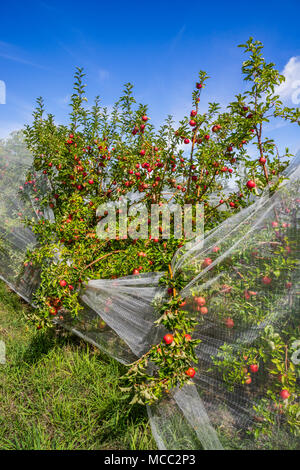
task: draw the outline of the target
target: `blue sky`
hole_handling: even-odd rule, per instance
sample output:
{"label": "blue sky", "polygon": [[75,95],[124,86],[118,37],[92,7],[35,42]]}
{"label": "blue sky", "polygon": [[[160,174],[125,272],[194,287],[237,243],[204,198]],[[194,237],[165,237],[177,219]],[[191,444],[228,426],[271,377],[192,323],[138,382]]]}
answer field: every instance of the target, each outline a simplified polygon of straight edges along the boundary
{"label": "blue sky", "polygon": [[[44,96],[48,111],[56,115],[58,121],[65,123],[68,111],[67,100],[72,90],[73,74],[76,66],[83,66],[87,74],[87,95],[90,100],[99,93],[104,105],[110,106],[119,97],[123,84],[129,81],[135,85],[136,100],[150,105],[149,114],[155,124],[159,125],[168,113],[180,118],[191,110],[190,97],[199,70],[203,69],[211,76],[202,101],[203,111],[208,101],[217,101],[225,105],[238,92],[244,89],[240,68],[245,55],[237,46],[251,35],[265,44],[264,56],[269,61],[275,62],[278,69],[286,73],[288,80],[281,92],[286,105],[300,104],[300,52],[299,29],[300,1],[258,1],[244,2],[216,0],[212,2],[153,1],[66,1],[47,0],[43,1],[19,1],[0,3],[0,79],[6,83],[6,104],[0,104],[0,137],[30,121],[34,103],[37,96]],[[276,139],[281,149],[288,145],[294,153],[300,148],[299,126],[276,126],[272,124],[267,135]]]}

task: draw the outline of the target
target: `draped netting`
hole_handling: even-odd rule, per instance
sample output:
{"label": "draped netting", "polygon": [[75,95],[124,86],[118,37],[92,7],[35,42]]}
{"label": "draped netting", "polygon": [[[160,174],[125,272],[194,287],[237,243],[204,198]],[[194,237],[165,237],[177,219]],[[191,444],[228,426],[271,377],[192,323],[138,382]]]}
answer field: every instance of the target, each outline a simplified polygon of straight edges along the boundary
{"label": "draped netting", "polygon": [[[274,349],[279,332],[299,332],[300,318],[299,291],[300,157],[288,167],[287,178],[273,195],[267,192],[249,207],[231,217],[202,238],[192,240],[176,253],[172,262],[173,276],[180,274],[185,278],[185,286],[180,294],[186,301],[185,309],[197,316],[198,325],[194,335],[202,341],[197,347],[198,369],[192,384],[173,391],[157,403],[147,407],[153,433],[159,448],[163,449],[284,448],[299,448],[299,436],[289,428],[286,417],[274,400],[271,393],[274,377],[266,362],[260,363],[258,373],[252,375],[252,382],[247,384],[244,375],[248,376],[248,366],[239,369],[243,357],[255,348]],[[76,319],[65,317],[63,326],[125,364],[134,361],[162,339],[164,329],[153,324],[157,318],[154,304],[166,298],[166,293],[158,283],[163,273],[155,272],[109,280],[91,279],[82,290],[81,301],[84,308]],[[26,250],[36,244],[35,235],[21,224],[24,216],[37,218],[43,215],[52,218],[53,214],[47,208],[41,213],[38,200],[34,200],[27,186],[31,184],[37,189],[47,185],[45,178],[33,175],[33,180],[24,185],[24,176],[31,163],[31,157],[22,146],[12,149],[7,145],[7,150],[0,155],[0,215],[0,277],[26,301],[33,303],[33,294],[39,284],[39,272],[30,265],[24,265]],[[270,434],[256,434],[252,431],[266,422],[271,426]],[[294,420],[299,423],[299,396],[296,401]],[[299,372],[296,385],[299,390]],[[300,368],[296,360],[294,368]]]}

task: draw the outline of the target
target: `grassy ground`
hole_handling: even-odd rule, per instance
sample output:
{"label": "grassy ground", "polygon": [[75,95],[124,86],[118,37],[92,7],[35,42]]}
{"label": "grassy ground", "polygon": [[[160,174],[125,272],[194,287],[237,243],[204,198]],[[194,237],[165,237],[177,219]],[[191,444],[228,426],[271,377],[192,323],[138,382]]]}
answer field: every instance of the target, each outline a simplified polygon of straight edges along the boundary
{"label": "grassy ground", "polygon": [[118,380],[124,371],[123,367],[97,350],[69,334],[58,335],[53,332],[37,331],[26,322],[24,315],[30,308],[0,281],[0,340],[4,340],[6,345],[6,364],[0,366],[0,449],[155,449],[155,443],[152,436],[144,407],[129,406],[129,399],[118,389]]}

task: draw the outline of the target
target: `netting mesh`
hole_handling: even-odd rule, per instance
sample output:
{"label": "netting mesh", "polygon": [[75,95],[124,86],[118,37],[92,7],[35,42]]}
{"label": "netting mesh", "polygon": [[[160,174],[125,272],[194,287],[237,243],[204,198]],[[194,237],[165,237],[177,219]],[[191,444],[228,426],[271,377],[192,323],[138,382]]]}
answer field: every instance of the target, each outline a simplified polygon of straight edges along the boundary
{"label": "netting mesh", "polygon": [[[192,241],[175,254],[172,265],[174,275],[181,273],[187,283],[180,294],[186,301],[186,309],[199,318],[195,337],[202,339],[197,348],[198,370],[192,385],[175,390],[158,403],[147,408],[154,436],[160,449],[283,448],[299,448],[299,436],[295,431],[299,423],[299,402],[297,397],[295,408],[287,417],[282,411],[282,403],[273,396],[274,384],[275,376],[269,363],[268,354],[276,349],[280,332],[291,332],[292,338],[300,322],[299,287],[300,162],[298,157],[289,167],[289,177],[273,195],[267,193],[249,207],[228,219],[202,239]],[[164,329],[153,324],[157,317],[152,303],[164,298],[165,293],[159,285],[159,280],[163,273],[149,273],[112,280],[90,280],[82,291],[81,300],[84,307],[77,319],[64,317],[64,326],[124,363],[130,363],[147,351],[163,337]],[[23,298],[32,303],[32,295],[39,284],[39,272],[30,265],[24,266],[26,250],[36,243],[34,234],[22,225],[21,220],[24,216],[37,218],[41,215],[53,216],[50,211],[42,213],[24,184],[24,176],[31,163],[31,157],[22,146],[12,149],[8,146],[0,161],[1,218],[0,231],[0,277]],[[265,351],[265,361],[261,362],[255,374],[249,375],[249,357],[258,347]],[[46,186],[47,180],[36,177],[30,183],[36,188]],[[268,423],[270,433],[258,433],[254,431]],[[289,425],[289,420],[295,424],[293,431]]]}

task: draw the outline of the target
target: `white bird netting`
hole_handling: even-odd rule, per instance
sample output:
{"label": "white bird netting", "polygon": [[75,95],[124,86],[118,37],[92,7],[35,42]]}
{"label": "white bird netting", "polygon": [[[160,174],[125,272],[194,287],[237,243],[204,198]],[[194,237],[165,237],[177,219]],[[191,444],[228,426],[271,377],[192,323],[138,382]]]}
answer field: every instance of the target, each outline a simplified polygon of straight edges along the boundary
{"label": "white bird netting", "polygon": [[[249,207],[231,217],[205,236],[205,240],[193,240],[175,254],[172,264],[174,277],[180,272],[186,282],[181,294],[189,311],[197,314],[198,322],[195,337],[201,339],[197,352],[199,370],[191,385],[175,390],[156,404],[147,407],[154,436],[160,449],[287,448],[299,448],[299,436],[295,431],[299,425],[299,396],[296,400],[294,415],[291,411],[288,417],[281,411],[286,402],[272,398],[273,383],[275,379],[267,361],[260,363],[258,373],[250,375],[245,354],[255,347],[265,348],[266,354],[276,348],[277,334],[289,330],[295,343],[294,331],[300,324],[299,285],[300,161],[298,157],[288,168],[289,177],[273,195],[266,194]],[[158,272],[109,280],[90,280],[82,292],[81,298],[84,308],[77,319],[65,320],[64,327],[93,344],[126,365],[135,360],[160,341],[165,331],[154,324],[157,316],[153,303],[166,295],[158,281],[163,274]],[[21,224],[22,216],[40,217],[41,213],[31,198],[26,199],[25,174],[31,163],[31,156],[21,146],[0,156],[0,211],[1,215],[0,234],[0,277],[25,300],[32,303],[32,296],[39,284],[39,272],[28,265],[24,267],[25,250],[35,245],[35,235]],[[257,434],[253,430],[265,424],[271,426],[271,434]],[[209,257],[213,262],[204,268],[203,261]],[[293,433],[288,425],[287,420],[294,420]],[[205,299],[205,309],[198,301],[199,297]],[[293,368],[300,368],[296,360]],[[299,388],[299,371],[296,384]],[[291,363],[291,357],[285,359]]]}

